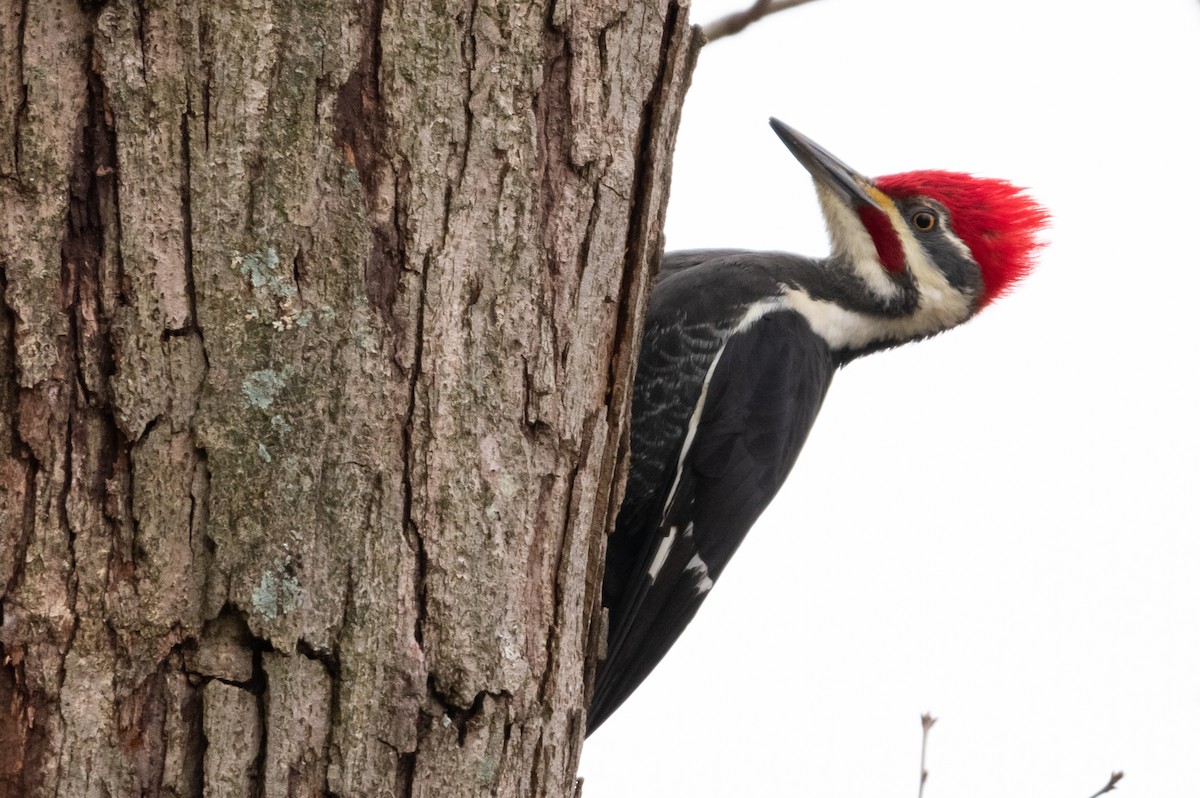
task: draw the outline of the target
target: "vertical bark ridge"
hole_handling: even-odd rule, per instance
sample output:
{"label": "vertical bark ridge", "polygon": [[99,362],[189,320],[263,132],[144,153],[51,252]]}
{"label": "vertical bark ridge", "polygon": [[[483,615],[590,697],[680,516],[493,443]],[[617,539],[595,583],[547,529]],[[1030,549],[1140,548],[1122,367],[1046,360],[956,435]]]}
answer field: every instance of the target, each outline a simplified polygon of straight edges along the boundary
{"label": "vertical bark ridge", "polygon": [[0,789],[28,795],[572,795],[583,732],[584,664],[591,655],[603,532],[612,524],[636,328],[661,225],[669,151],[693,47],[685,13],[669,1],[556,4],[541,10],[492,0],[236,0],[219,10],[197,0],[2,0],[0,83],[0,469]]}

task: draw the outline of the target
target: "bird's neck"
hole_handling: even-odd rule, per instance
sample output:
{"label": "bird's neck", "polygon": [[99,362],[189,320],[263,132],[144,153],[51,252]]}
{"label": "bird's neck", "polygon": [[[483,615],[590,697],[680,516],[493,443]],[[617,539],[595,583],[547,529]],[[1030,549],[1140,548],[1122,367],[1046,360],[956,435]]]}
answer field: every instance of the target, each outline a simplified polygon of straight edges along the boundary
{"label": "bird's neck", "polygon": [[972,300],[951,286],[930,268],[911,269],[901,276],[893,277],[882,272],[876,264],[862,262],[849,253],[837,253],[818,262],[799,279],[782,281],[779,305],[803,314],[816,334],[824,339],[831,349],[847,360],[875,351],[928,337],[961,324],[973,314]]}

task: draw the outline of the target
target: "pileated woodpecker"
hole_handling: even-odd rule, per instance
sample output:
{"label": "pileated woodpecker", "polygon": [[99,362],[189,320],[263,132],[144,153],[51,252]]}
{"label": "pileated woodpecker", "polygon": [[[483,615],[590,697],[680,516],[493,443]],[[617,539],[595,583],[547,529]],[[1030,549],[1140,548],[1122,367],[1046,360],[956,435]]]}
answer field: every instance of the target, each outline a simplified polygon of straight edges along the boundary
{"label": "pileated woodpecker", "polygon": [[925,338],[963,323],[1029,272],[1048,213],[1020,189],[1004,181],[942,171],[917,171],[869,180],[792,128],[772,118],[770,126],[812,175],[833,246],[829,258],[813,259],[787,253],[726,250],[676,252],[665,256],[651,296],[633,394],[632,453],[626,494],[608,547],[602,599],[609,612],[608,652],[597,673],[588,723],[593,732],[642,682],[686,627],[754,522],[778,491],[803,445],[836,369],[861,355]]}

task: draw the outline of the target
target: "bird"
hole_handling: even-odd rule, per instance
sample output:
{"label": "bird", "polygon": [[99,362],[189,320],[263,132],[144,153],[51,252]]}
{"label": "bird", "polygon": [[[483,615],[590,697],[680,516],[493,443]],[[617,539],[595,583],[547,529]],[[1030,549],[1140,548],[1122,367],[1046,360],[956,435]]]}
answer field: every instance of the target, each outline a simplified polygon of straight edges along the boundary
{"label": "bird", "polygon": [[930,337],[963,323],[1007,292],[1033,269],[1050,215],[1027,191],[1003,180],[932,169],[869,179],[793,128],[771,117],[772,130],[811,175],[830,238],[830,255],[824,258],[732,249],[684,251],[665,254],[650,292],[632,396],[629,472],[615,527],[608,537],[601,596],[608,615],[606,645],[594,679],[586,733],[593,733],[647,677],[691,621],[752,525],[778,492],[804,444],[836,371],[860,356]]}

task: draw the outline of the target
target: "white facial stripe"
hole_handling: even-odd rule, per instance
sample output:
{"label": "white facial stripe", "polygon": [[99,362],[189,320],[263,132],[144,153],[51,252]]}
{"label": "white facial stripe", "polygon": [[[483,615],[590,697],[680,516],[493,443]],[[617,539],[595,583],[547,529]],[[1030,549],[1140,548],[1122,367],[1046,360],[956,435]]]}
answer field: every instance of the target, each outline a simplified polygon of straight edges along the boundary
{"label": "white facial stripe", "polygon": [[879,261],[874,241],[856,214],[835,194],[822,184],[817,183],[818,199],[829,230],[833,252],[851,265],[857,275],[873,293],[884,299],[896,296],[900,290]]}
{"label": "white facial stripe", "polygon": [[801,288],[788,290],[774,298],[756,303],[748,309],[737,329],[741,331],[768,313],[779,310],[791,310],[804,316],[813,330],[834,350],[858,350],[877,343],[901,342],[942,331],[964,321],[969,315],[969,307],[959,293],[951,290],[943,292],[941,300],[934,296],[936,289],[922,293],[922,304],[914,314],[896,318],[869,315],[847,309],[831,301],[814,299]]}
{"label": "white facial stripe", "polygon": [[900,239],[907,264],[917,286],[920,300],[912,319],[920,319],[931,332],[946,329],[970,318],[970,299],[960,291],[951,286],[944,273],[930,261],[928,255],[908,226],[900,216],[898,209],[893,206],[888,209],[889,218]]}
{"label": "white facial stripe", "polygon": [[[935,333],[963,322],[970,316],[970,299],[951,286],[942,272],[933,265],[892,200],[881,192],[868,188],[886,214],[901,243],[907,267],[919,291],[918,309],[907,317],[895,319],[874,317],[844,309],[831,302],[813,299],[801,289],[792,290],[773,305],[789,307],[803,314],[815,331],[835,349],[859,349],[873,343],[905,340]],[[873,239],[856,214],[829,189],[818,183],[817,193],[830,233],[833,252],[846,261],[872,292],[881,298],[895,297],[901,290],[880,263]],[[948,239],[970,259],[970,250],[944,226]],[[769,308],[756,310],[758,315],[743,322],[749,323],[769,312]]]}
{"label": "white facial stripe", "polygon": [[941,232],[945,237],[958,251],[962,257],[974,263],[974,256],[970,249],[951,229],[943,214],[939,214],[941,226]]}

